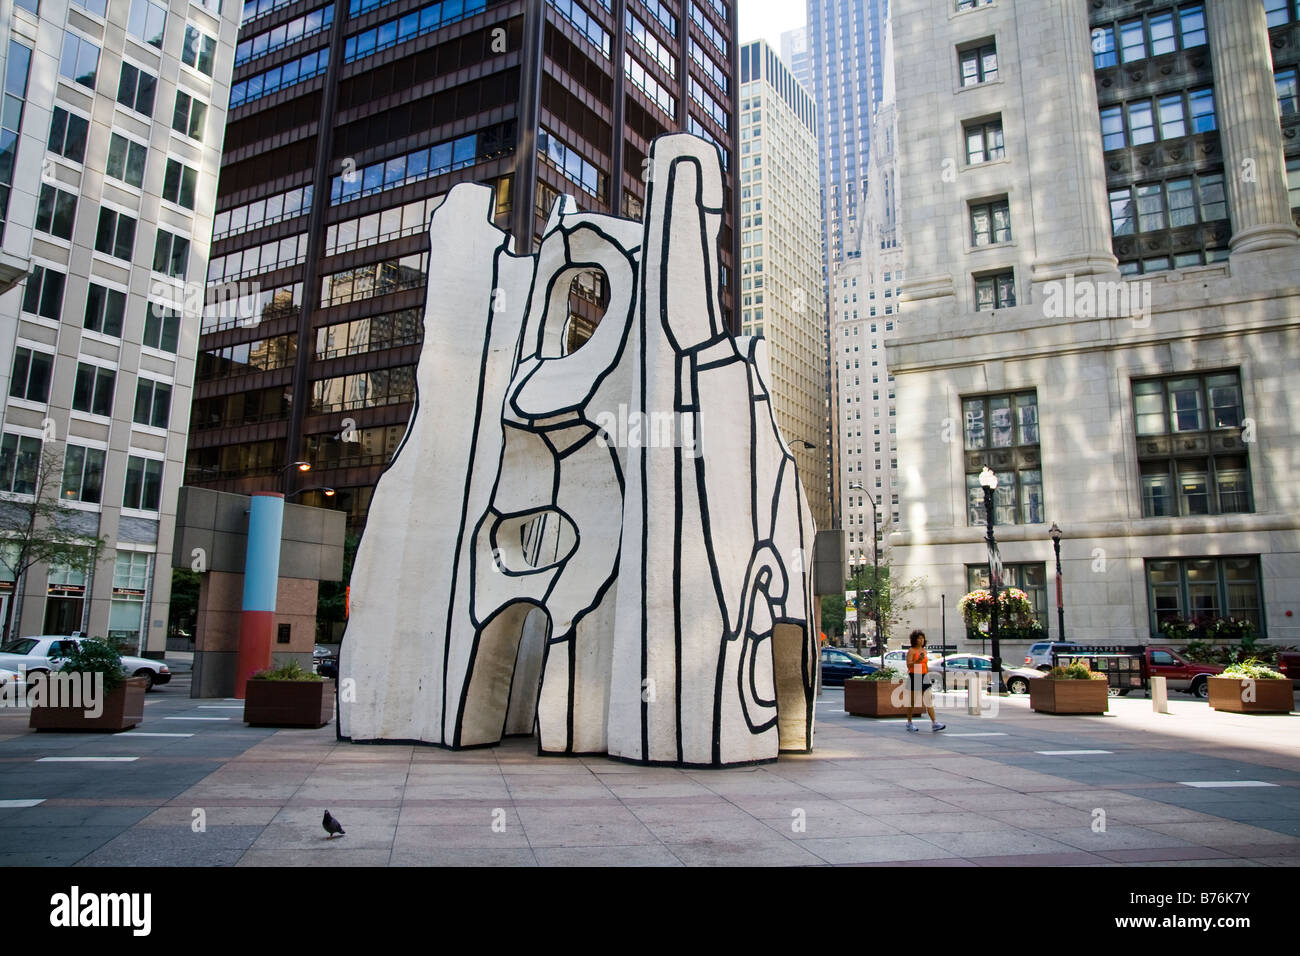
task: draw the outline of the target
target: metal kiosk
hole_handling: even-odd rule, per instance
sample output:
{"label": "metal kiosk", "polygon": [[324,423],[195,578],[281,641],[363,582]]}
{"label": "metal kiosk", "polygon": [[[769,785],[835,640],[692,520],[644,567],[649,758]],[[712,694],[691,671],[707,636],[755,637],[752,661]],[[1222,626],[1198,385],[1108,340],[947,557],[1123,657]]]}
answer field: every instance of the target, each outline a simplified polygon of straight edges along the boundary
{"label": "metal kiosk", "polygon": [[1146,691],[1149,687],[1149,676],[1145,648],[1140,646],[1078,646],[1065,653],[1052,652],[1053,666],[1067,666],[1072,663],[1083,662],[1094,672],[1106,674],[1110,696],[1122,696],[1134,690]]}

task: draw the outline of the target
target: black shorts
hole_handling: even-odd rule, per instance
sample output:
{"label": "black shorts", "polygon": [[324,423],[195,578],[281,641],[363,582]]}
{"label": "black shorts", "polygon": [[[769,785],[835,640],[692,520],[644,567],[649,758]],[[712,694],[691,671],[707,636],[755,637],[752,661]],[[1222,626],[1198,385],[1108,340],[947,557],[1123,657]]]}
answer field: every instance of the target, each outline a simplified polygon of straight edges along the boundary
{"label": "black shorts", "polygon": [[923,695],[931,689],[932,681],[928,674],[918,673],[909,673],[907,681],[907,687],[912,699],[914,703],[918,704],[922,703]]}

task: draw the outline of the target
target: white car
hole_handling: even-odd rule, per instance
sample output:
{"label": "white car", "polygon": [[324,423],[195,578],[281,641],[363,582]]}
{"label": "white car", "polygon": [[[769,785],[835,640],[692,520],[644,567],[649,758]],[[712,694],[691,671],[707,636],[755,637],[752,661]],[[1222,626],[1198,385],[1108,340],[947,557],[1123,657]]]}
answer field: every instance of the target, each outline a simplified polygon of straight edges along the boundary
{"label": "white car", "polygon": [[[932,674],[946,669],[952,686],[960,686],[966,675],[973,674],[980,674],[987,683],[991,683],[993,669],[991,656],[974,654],[956,654],[945,658],[940,668],[930,667]],[[1009,667],[1004,660],[1002,671],[1002,686],[1011,693],[1029,693],[1029,680],[1044,677],[1043,673],[1031,667]],[[954,684],[951,679],[955,677],[958,683]]]}
{"label": "white car", "polygon": [[[884,666],[892,668],[900,673],[906,673],[906,662],[907,650],[891,650],[884,654]],[[926,651],[930,670],[934,671],[944,656],[938,651]],[[881,667],[880,656],[867,658],[867,662],[877,667]]]}
{"label": "white car", "polygon": [[[29,684],[35,675],[58,672],[71,645],[82,643],[83,638],[63,635],[46,635],[14,639],[0,646],[0,667],[21,673]],[[121,659],[123,668],[129,676],[145,677],[148,681],[147,690],[170,681],[172,675],[167,666],[160,661],[139,657],[123,655]]]}

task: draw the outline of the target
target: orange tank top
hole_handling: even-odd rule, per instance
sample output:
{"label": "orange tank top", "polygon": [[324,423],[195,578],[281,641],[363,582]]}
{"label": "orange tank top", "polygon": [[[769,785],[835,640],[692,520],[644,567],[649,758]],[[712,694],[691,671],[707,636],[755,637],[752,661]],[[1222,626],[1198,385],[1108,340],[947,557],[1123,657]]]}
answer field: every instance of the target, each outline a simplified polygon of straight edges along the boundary
{"label": "orange tank top", "polygon": [[[924,649],[913,648],[908,651],[907,662],[909,673],[913,673],[928,674],[928,655]],[[915,666],[919,664],[919,669]]]}

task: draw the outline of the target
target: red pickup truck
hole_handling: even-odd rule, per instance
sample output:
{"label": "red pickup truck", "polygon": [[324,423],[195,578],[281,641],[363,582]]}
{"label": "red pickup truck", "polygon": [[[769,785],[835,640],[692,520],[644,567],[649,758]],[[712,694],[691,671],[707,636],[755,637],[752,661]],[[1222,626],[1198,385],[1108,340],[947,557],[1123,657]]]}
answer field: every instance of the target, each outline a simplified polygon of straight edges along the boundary
{"label": "red pickup truck", "polygon": [[1300,652],[1279,652],[1278,657],[1278,665],[1276,669],[1285,676],[1295,681],[1300,682]]}
{"label": "red pickup truck", "polygon": [[1183,691],[1194,695],[1202,699],[1208,699],[1209,693],[1208,676],[1220,674],[1225,668],[1219,665],[1189,662],[1170,649],[1147,646],[1146,653],[1149,676],[1161,676],[1166,678],[1167,689]]}

